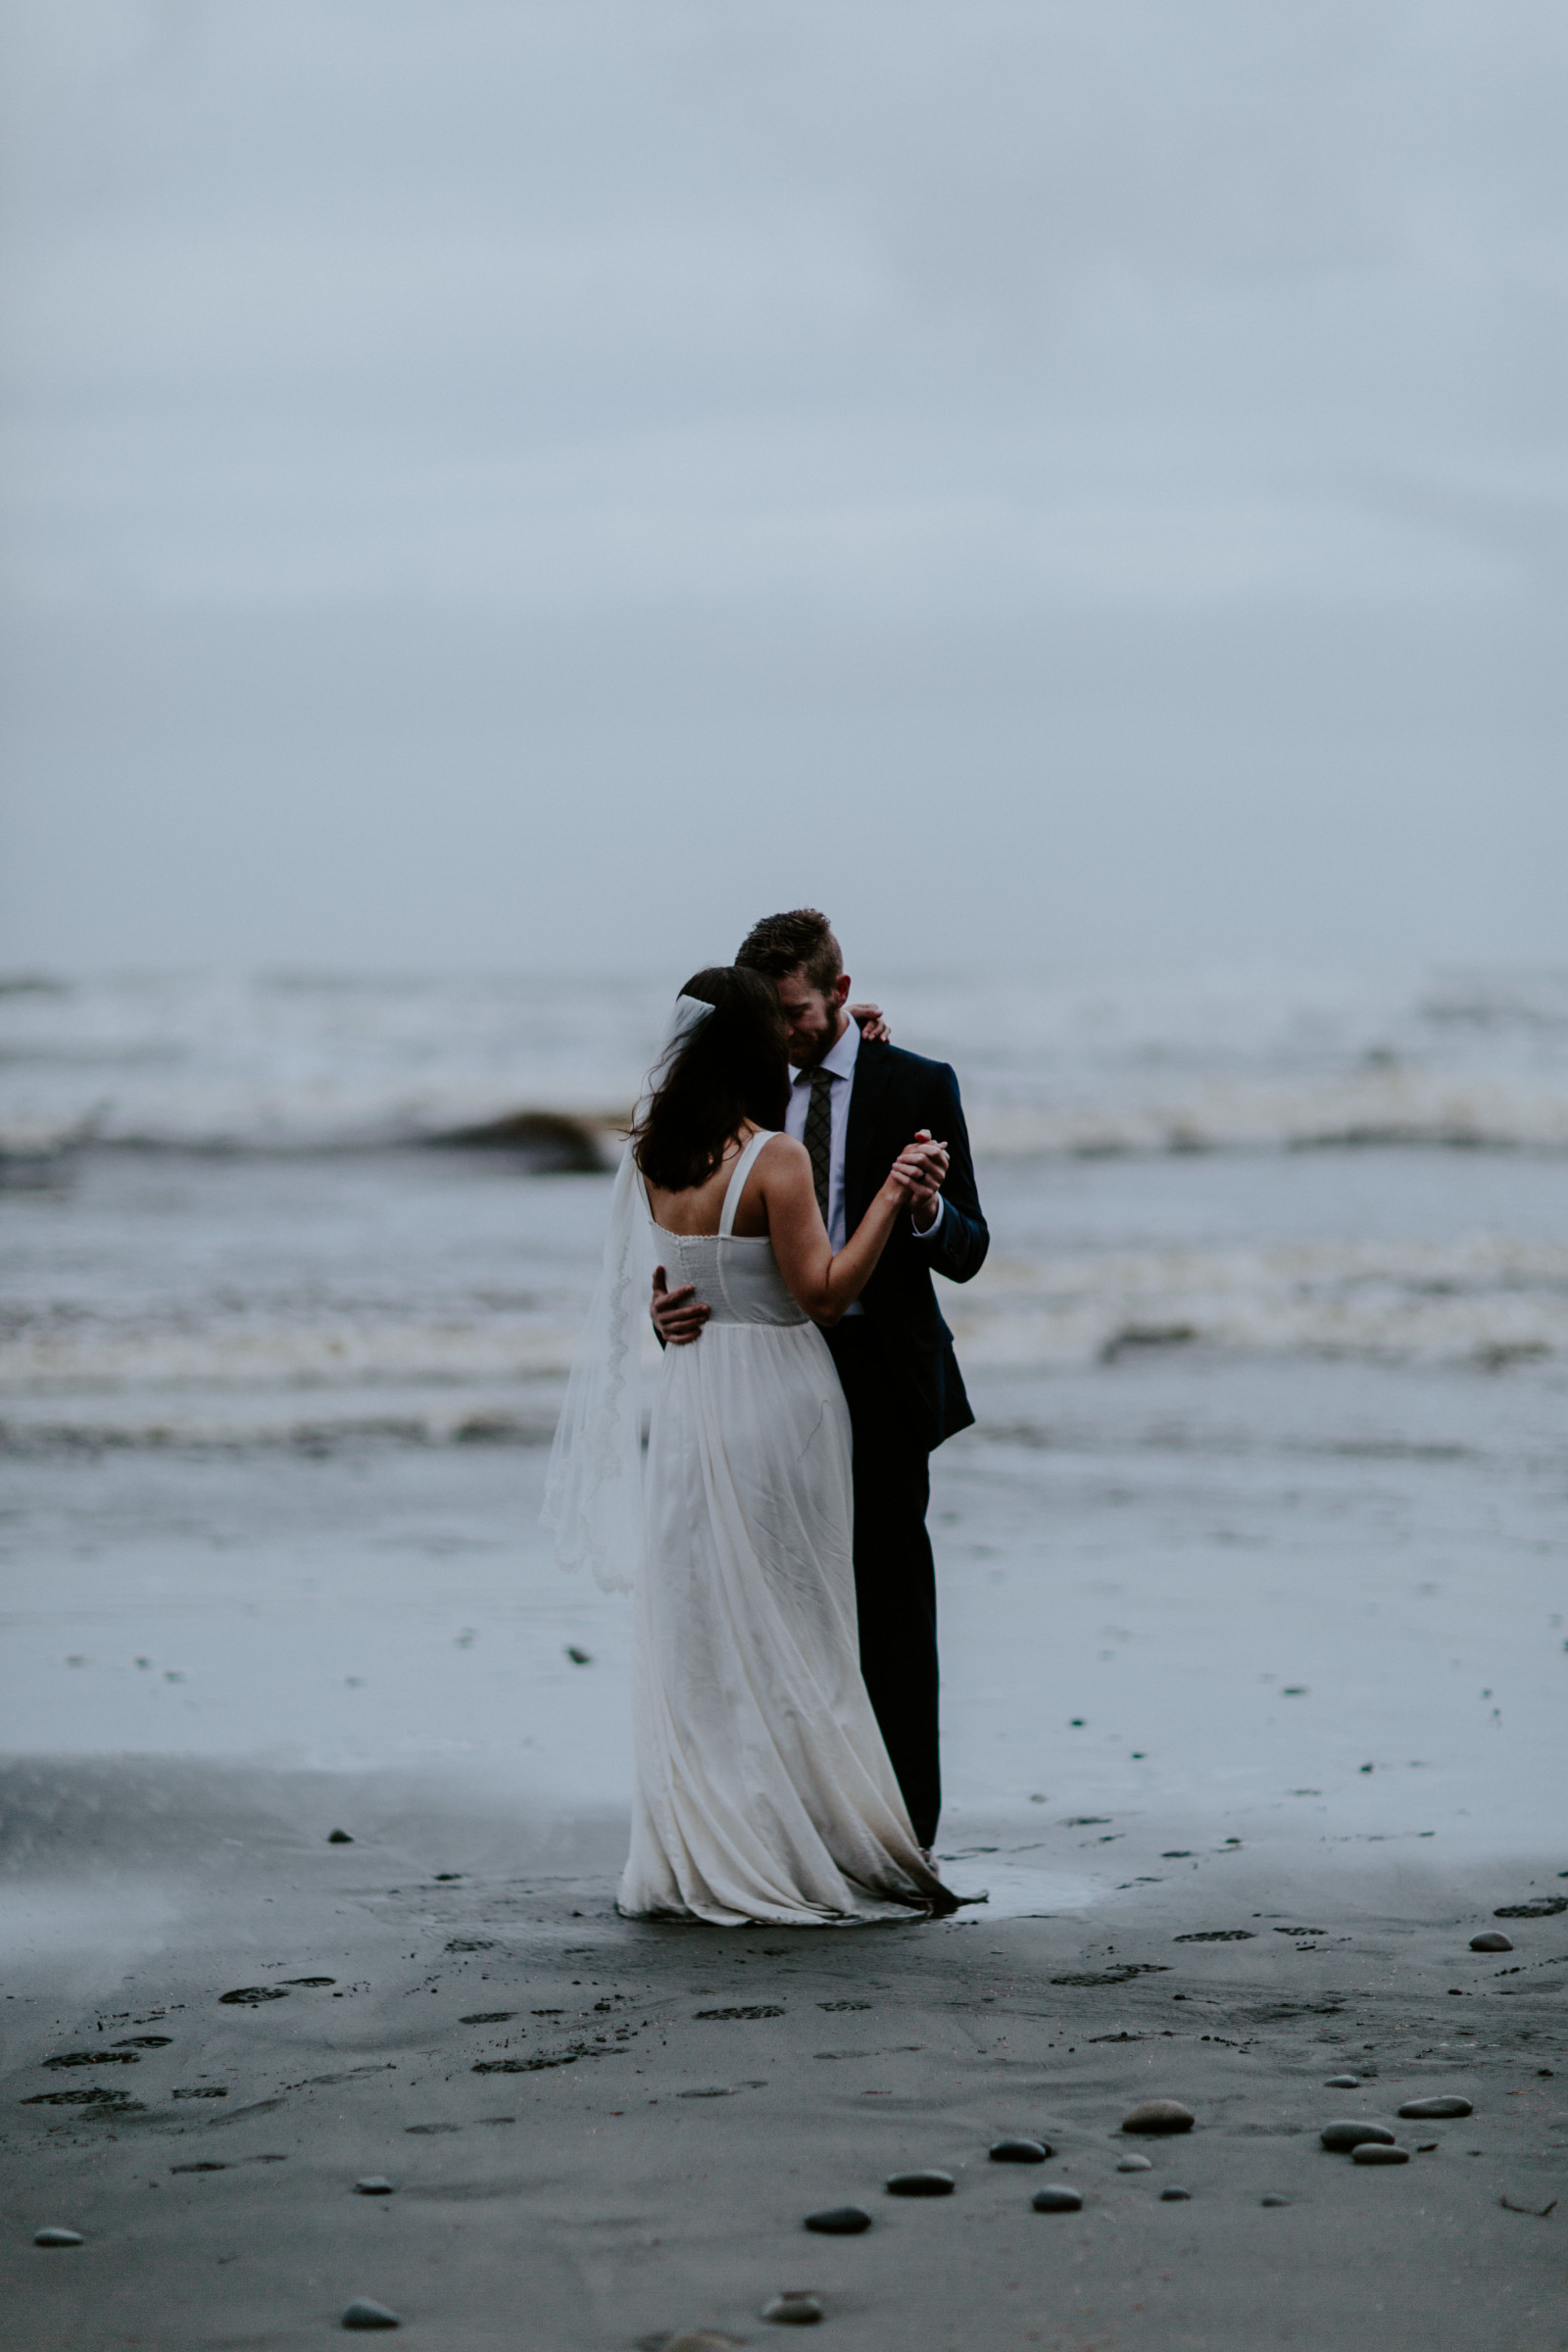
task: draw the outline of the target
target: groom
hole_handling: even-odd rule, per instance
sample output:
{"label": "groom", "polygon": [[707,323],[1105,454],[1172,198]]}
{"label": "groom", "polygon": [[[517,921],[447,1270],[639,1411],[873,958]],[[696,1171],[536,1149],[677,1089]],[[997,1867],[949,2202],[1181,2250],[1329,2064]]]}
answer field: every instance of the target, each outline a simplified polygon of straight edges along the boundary
{"label": "groom", "polygon": [[[793,1075],[786,1130],[807,1145],[831,1246],[842,1250],[901,1149],[921,1131],[940,1142],[930,1190],[914,1199],[859,1298],[826,1336],[851,1412],[854,1446],[855,1564],[862,1675],[919,1843],[931,1848],[940,1812],[936,1599],[933,1559],[926,1524],[930,1450],[974,1420],[930,1278],[969,1281],[984,1262],[990,1238],[978,1199],[956,1079],[952,1068],[892,1047],[872,1007],[864,1035],[847,1007],[851,985],[829,921],[812,908],[767,916],[749,933],[735,960],[773,981],[788,1027]],[[662,1340],[680,1346],[698,1338],[709,1313],[689,1285],[670,1293],[657,1275],[652,1313]]]}

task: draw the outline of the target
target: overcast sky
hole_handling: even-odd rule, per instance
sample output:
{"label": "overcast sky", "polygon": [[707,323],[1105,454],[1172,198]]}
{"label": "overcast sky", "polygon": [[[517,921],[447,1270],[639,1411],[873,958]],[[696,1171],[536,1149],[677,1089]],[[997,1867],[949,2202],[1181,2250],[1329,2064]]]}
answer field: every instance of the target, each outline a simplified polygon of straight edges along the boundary
{"label": "overcast sky", "polygon": [[9,966],[142,963],[651,965],[727,953],[755,913],[807,899],[828,906],[864,958],[1084,964],[1568,956],[1563,682],[1567,16],[1549,0],[5,0],[6,518],[11,605],[0,956]]}

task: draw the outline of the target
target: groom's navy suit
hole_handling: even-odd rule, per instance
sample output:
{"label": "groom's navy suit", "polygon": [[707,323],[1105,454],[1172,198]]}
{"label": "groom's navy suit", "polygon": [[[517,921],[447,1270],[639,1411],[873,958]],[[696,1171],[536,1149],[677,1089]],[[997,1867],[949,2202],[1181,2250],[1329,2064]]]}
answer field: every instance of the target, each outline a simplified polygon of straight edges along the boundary
{"label": "groom's navy suit", "polygon": [[920,1844],[933,1841],[941,1806],[935,1576],[925,1519],[929,1496],[929,1452],[974,1420],[933,1286],[933,1273],[965,1283],[981,1268],[989,1246],[955,1072],[950,1067],[881,1043],[861,1042],[856,1054],[844,1145],[844,1219],[852,1235],[898,1153],[922,1127],[948,1146],[951,1158],[939,1227],[928,1237],[917,1236],[908,1217],[901,1217],[859,1300],[864,1310],[826,1332],[851,1412],[854,1439],[855,1562],[862,1674]]}

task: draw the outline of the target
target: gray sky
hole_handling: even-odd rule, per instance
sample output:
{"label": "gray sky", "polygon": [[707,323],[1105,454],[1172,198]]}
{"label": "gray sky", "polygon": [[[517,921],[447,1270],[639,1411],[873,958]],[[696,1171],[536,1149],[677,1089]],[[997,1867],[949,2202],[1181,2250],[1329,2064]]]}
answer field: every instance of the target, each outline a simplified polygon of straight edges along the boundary
{"label": "gray sky", "polygon": [[0,956],[14,963],[652,964],[727,953],[755,913],[807,899],[828,906],[863,959],[1090,962],[1562,956],[1568,804],[1563,782],[1565,17],[1523,0],[788,1],[6,0],[6,502],[11,607]]}

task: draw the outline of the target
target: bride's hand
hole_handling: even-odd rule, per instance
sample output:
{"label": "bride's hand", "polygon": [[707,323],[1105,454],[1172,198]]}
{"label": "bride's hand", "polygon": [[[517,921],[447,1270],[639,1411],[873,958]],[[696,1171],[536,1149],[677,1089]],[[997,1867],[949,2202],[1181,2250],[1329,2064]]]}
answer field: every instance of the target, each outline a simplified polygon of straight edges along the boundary
{"label": "bride's hand", "polygon": [[906,1145],[893,1164],[887,1182],[901,1203],[918,1196],[928,1197],[938,1190],[946,1169],[946,1148],[927,1139]]}

